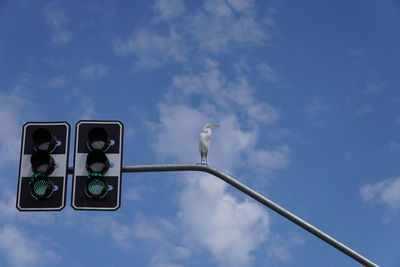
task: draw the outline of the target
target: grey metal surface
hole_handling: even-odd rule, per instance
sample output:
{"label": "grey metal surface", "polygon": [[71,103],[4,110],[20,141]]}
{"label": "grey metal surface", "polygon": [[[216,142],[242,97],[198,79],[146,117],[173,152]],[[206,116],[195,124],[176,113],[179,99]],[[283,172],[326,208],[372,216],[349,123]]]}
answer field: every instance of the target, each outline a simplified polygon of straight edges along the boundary
{"label": "grey metal surface", "polygon": [[[380,266],[355,251],[351,249],[335,239],[299,217],[295,215],[269,199],[225,173],[211,166],[198,164],[163,164],[159,165],[130,165],[122,167],[122,172],[157,172],[180,171],[197,171],[206,172],[219,178],[271,209],[319,238],[365,266],[372,267],[378,267]],[[70,168],[68,170],[71,175],[74,169]]]}

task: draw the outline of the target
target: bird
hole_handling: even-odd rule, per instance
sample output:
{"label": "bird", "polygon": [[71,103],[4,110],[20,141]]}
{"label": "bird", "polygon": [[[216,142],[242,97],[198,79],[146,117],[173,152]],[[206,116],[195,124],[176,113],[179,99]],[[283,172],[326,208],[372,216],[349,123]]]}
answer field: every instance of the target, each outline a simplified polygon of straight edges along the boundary
{"label": "bird", "polygon": [[209,150],[211,139],[212,132],[211,127],[220,127],[220,125],[207,123],[208,124],[205,124],[200,134],[199,143],[199,150],[201,158],[201,164],[203,165],[207,165],[207,155]]}

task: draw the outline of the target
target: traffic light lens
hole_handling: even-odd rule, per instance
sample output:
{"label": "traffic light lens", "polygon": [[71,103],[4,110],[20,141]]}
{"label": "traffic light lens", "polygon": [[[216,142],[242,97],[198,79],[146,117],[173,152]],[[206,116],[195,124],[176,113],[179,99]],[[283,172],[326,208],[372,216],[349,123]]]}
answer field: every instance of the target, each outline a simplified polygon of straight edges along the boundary
{"label": "traffic light lens", "polygon": [[91,173],[88,177],[88,178],[85,190],[86,194],[91,198],[96,199],[100,199],[104,197],[107,193],[108,191],[108,187],[107,183],[103,180],[102,174],[98,173]]}
{"label": "traffic light lens", "polygon": [[96,128],[91,129],[88,134],[88,139],[87,143],[90,150],[106,151],[109,147],[110,145],[110,141],[109,137],[107,133],[103,128],[99,127],[94,127]]}
{"label": "traffic light lens", "polygon": [[54,190],[54,186],[52,182],[45,175],[41,174],[36,174],[32,176],[29,185],[30,183],[30,190],[33,197],[37,199],[43,199],[47,198],[52,194]]}
{"label": "traffic light lens", "polygon": [[51,133],[48,129],[43,128],[39,128],[33,133],[32,137],[34,146],[37,151],[41,151],[52,152],[55,148],[57,144],[57,140],[56,139]]}
{"label": "traffic light lens", "polygon": [[107,172],[110,166],[110,164],[109,160],[104,152],[98,151],[90,151],[92,152],[88,153],[86,163],[86,167],[89,173],[93,173],[94,172],[103,174]]}
{"label": "traffic light lens", "polygon": [[90,169],[95,172],[103,172],[101,171],[105,168],[105,164],[103,163],[94,163],[90,165]]}
{"label": "traffic light lens", "polygon": [[92,147],[96,150],[102,150],[104,148],[106,143],[103,141],[93,141],[91,144]]}
{"label": "traffic light lens", "polygon": [[88,186],[88,190],[91,194],[96,196],[100,196],[103,191],[106,187],[105,183],[102,181],[98,179],[93,179],[93,180],[89,182]]}
{"label": "traffic light lens", "polygon": [[49,187],[49,183],[47,181],[43,180],[40,180],[36,182],[33,187],[34,192],[36,195],[43,196],[45,195],[47,190]]}
{"label": "traffic light lens", "polygon": [[54,159],[46,152],[42,151],[37,151],[32,154],[31,159],[32,171],[35,173],[40,173],[48,175],[54,171],[55,165]]}

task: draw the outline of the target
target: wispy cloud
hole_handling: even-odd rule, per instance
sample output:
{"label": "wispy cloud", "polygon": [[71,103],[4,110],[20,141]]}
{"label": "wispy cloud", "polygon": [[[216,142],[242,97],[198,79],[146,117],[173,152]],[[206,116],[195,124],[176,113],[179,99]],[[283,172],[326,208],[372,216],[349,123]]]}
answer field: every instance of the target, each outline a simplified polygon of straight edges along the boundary
{"label": "wispy cloud", "polygon": [[303,245],[305,241],[302,237],[290,233],[283,236],[278,234],[275,234],[271,236],[271,240],[268,245],[267,250],[268,256],[272,258],[274,258],[282,262],[283,262],[287,263],[292,261],[292,254],[291,250],[292,250],[296,247]]}
{"label": "wispy cloud", "polygon": [[21,131],[23,123],[22,119],[25,114],[30,106],[29,102],[24,98],[17,85],[14,90],[7,94],[0,94],[0,119],[2,123],[2,127],[0,127],[0,136],[3,138],[0,138],[0,167],[10,163],[16,163],[19,157],[21,135]]}
{"label": "wispy cloud", "polygon": [[93,119],[97,115],[94,102],[93,103],[93,99],[88,96],[87,96],[85,91],[79,88],[73,88],[66,96],[67,99],[74,102],[75,104],[75,110],[74,108],[72,115],[77,118],[75,119],[78,120],[88,120]]}
{"label": "wispy cloud", "polygon": [[367,71],[366,78],[364,93],[369,94],[375,94],[383,92],[388,86],[389,88],[389,84],[388,82],[383,80],[382,78],[382,74],[378,71],[377,70],[373,70],[368,72]]}
{"label": "wispy cloud", "polygon": [[191,14],[187,30],[191,37],[197,41],[200,49],[213,52],[220,52],[228,49],[231,45],[240,44],[257,44],[270,39],[270,33],[269,29],[270,25],[260,23],[257,19],[257,12],[251,0],[247,4],[240,1],[208,0],[204,2],[203,6]]}
{"label": "wispy cloud", "polygon": [[159,67],[168,60],[172,59],[180,62],[186,60],[186,49],[183,45],[182,38],[174,29],[170,29],[169,34],[161,34],[155,31],[148,29],[141,29],[135,31],[129,38],[127,41],[118,40],[114,42],[114,51],[120,55],[132,54],[137,57],[136,66],[146,68],[150,68]]}
{"label": "wispy cloud", "polygon": [[12,225],[6,224],[0,228],[0,249],[4,254],[7,259],[12,266],[38,266],[42,264],[57,260],[58,257],[55,251],[47,247],[45,242],[39,242],[39,240],[30,239],[27,234],[22,231],[18,228]]}
{"label": "wispy cloud", "polygon": [[108,235],[118,246],[127,251],[133,249],[136,244],[144,244],[151,248],[150,259],[149,266],[182,266],[175,262],[189,258],[191,254],[191,250],[180,244],[174,241],[180,234],[181,230],[173,223],[163,218],[154,217],[150,218],[146,217],[142,214],[136,214],[131,223],[123,223],[111,217],[87,217],[84,224],[81,220],[77,220],[74,215],[73,225],[80,225],[88,232],[95,235]]}
{"label": "wispy cloud", "polygon": [[355,111],[355,115],[363,115],[373,112],[373,108],[370,106],[372,105],[364,104]]}
{"label": "wispy cloud", "polygon": [[71,37],[71,33],[69,29],[68,30],[69,20],[68,18],[63,11],[54,4],[49,4],[44,10],[47,22],[51,27],[53,31],[53,33],[51,37],[51,42],[55,44],[64,44],[70,41]]}
{"label": "wispy cloud", "polygon": [[108,73],[108,69],[106,66],[99,64],[93,64],[85,66],[81,69],[80,73],[84,79],[93,79],[98,78],[103,76]]}
{"label": "wispy cloud", "polygon": [[362,197],[365,202],[376,202],[381,203],[388,207],[394,211],[399,210],[400,206],[400,177],[393,179],[387,179],[382,181],[375,184],[368,184],[361,187],[360,192]]}
{"label": "wispy cloud", "polygon": [[307,113],[313,116],[317,116],[321,114],[322,112],[331,111],[332,109],[332,107],[331,107],[325,103],[324,102],[320,97],[316,97],[312,99],[310,104],[309,105],[306,109]]}
{"label": "wispy cloud", "polygon": [[47,83],[48,87],[56,89],[61,88],[66,86],[67,82],[67,81],[64,75],[58,75],[50,79]]}
{"label": "wispy cloud", "polygon": [[396,126],[400,126],[400,117],[396,117],[398,118],[395,118],[395,124]]}
{"label": "wispy cloud", "polygon": [[259,63],[257,67],[262,76],[263,77],[268,81],[273,82],[277,81],[277,75],[275,71],[266,63]]}
{"label": "wispy cloud", "polygon": [[[114,50],[118,55],[132,54],[137,58],[136,65],[143,67],[158,67],[170,59],[183,63],[189,57],[198,56],[203,53],[216,53],[225,52],[237,45],[250,44],[263,44],[270,40],[276,26],[273,17],[275,12],[267,12],[265,20],[258,20],[257,9],[252,1],[216,0],[208,0],[191,10],[186,9],[182,2],[178,1],[156,1],[153,8],[156,14],[156,21],[162,19],[167,21],[161,26],[157,23],[134,31],[132,35],[125,40],[120,39],[115,41]],[[176,21],[167,19],[178,17]],[[273,78],[270,70],[268,78]],[[165,26],[168,29],[166,33]]]}
{"label": "wispy cloud", "polygon": [[3,187],[1,193],[2,199],[0,199],[0,221],[4,223],[26,222],[33,225],[40,226],[47,226],[53,224],[55,221],[55,213],[42,213],[38,212],[34,213],[26,213],[20,212],[15,208],[16,199],[15,188]]}
{"label": "wispy cloud", "polygon": [[124,198],[128,200],[138,202],[146,199],[145,196],[154,191],[154,188],[150,187],[142,186],[135,186],[127,189],[126,192],[123,193]]}
{"label": "wispy cloud", "polygon": [[82,107],[81,113],[80,114],[80,118],[84,120],[87,120],[94,119],[95,114],[96,114],[93,101],[88,97],[84,97],[80,98],[80,103]]}
{"label": "wispy cloud", "polygon": [[158,0],[154,2],[153,9],[156,14],[156,21],[167,20],[173,19],[178,17],[187,10],[186,9],[186,8],[183,1],[181,0]]}

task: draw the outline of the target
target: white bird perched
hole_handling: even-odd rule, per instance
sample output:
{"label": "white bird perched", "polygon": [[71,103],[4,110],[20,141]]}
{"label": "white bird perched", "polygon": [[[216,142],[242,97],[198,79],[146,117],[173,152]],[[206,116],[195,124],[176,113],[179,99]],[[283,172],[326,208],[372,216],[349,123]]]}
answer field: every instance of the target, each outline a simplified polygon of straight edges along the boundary
{"label": "white bird perched", "polygon": [[218,127],[221,125],[212,124],[208,123],[206,124],[205,124],[200,134],[199,145],[199,150],[201,157],[201,164],[203,165],[207,165],[207,154],[209,150],[212,132],[211,129],[211,127]]}

